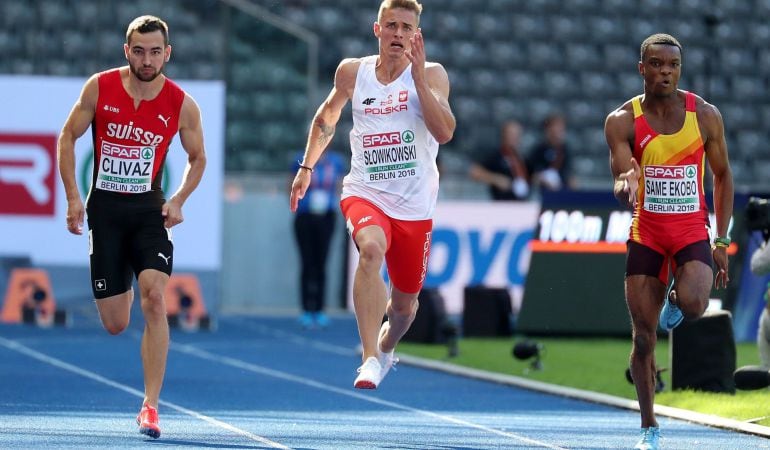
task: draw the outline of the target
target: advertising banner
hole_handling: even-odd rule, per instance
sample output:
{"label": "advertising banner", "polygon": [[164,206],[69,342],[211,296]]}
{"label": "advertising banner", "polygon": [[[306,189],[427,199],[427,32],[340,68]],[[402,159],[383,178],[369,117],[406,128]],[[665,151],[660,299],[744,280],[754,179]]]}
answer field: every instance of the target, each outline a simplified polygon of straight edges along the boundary
{"label": "advertising banner", "polygon": [[[0,237],[0,256],[26,256],[36,265],[88,266],[88,235],[74,236],[67,231],[65,220],[67,203],[57,167],[56,146],[58,135],[86,80],[86,79],[33,76],[0,76],[0,86],[5,106],[0,109]],[[174,228],[175,267],[192,270],[219,270],[221,263],[221,216],[224,148],[225,86],[221,81],[178,81],[179,85],[196,99],[202,113],[207,165],[202,182],[183,207],[185,222]],[[83,199],[91,182],[93,152],[90,128],[76,143],[76,175]],[[170,148],[163,177],[167,199],[179,186],[187,158],[177,136]]]}

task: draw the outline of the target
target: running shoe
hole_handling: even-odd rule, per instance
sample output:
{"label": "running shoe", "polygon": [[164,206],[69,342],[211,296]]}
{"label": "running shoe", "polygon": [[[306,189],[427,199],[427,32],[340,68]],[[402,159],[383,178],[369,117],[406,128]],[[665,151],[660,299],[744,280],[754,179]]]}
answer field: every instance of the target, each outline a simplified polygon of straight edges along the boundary
{"label": "running shoe", "polygon": [[659,450],[659,444],[660,432],[659,427],[649,427],[647,428],[642,428],[640,432],[640,439],[634,447],[634,449],[641,450]]}
{"label": "running shoe", "polygon": [[314,316],[314,320],[316,324],[319,328],[327,328],[329,325],[330,320],[326,314],[322,312],[317,312]]}
{"label": "running shoe", "polygon": [[304,312],[299,318],[299,323],[303,329],[309,329],[313,327],[314,321],[313,314],[310,312]]}
{"label": "running shoe", "polygon": [[155,439],[159,438],[161,433],[159,425],[159,421],[157,409],[145,403],[143,405],[137,418],[137,423],[139,426],[139,432],[152,438]]}
{"label": "running shoe", "polygon": [[378,350],[380,351],[379,358],[378,358],[381,368],[380,381],[385,377],[389,370],[394,367],[399,360],[394,355],[394,351],[388,352],[382,352],[381,346],[381,342],[385,334],[389,328],[389,322],[387,321],[382,324],[379,336]]}
{"label": "running shoe", "polygon": [[684,317],[682,312],[679,307],[670,300],[670,294],[674,286],[674,281],[672,280],[667,290],[663,307],[660,313],[659,322],[659,327],[665,331],[671,331],[683,321]]}
{"label": "running shoe", "polygon": [[358,389],[376,389],[380,382],[381,381],[382,367],[377,357],[370,357],[356,370],[359,374],[354,382],[354,387]]}

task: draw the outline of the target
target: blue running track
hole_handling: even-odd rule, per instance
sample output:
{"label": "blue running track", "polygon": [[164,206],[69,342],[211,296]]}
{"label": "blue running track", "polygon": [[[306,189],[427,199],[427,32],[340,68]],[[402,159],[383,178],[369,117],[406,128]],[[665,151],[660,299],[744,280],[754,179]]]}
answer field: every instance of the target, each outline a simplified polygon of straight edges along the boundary
{"label": "blue running track", "polygon": [[[107,335],[92,317],[76,317],[72,327],[43,329],[22,325],[0,325],[0,448],[74,448],[81,449],[166,448],[256,449],[279,448],[304,449],[606,449],[631,448],[636,440],[640,420],[636,412],[400,364],[375,391],[358,391],[351,387],[360,358],[355,351],[359,339],[352,317],[334,318],[329,329],[302,331],[291,318],[220,317],[218,331],[190,333],[174,330],[160,409],[161,439],[152,441],[139,434],[134,420],[144,394],[139,348],[142,317],[135,316],[130,331],[115,337]],[[661,417],[663,449],[749,449],[770,448],[770,439]]]}

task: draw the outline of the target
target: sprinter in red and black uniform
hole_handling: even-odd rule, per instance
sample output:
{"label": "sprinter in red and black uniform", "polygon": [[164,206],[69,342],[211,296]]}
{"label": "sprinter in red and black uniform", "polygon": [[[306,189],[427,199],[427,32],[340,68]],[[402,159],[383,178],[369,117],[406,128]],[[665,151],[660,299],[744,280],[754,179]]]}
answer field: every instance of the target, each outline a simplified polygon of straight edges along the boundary
{"label": "sprinter in red and black uniform", "polygon": [[[92,288],[102,323],[110,334],[119,334],[128,326],[133,298],[132,278],[137,277],[145,326],[141,349],[145,380],[145,398],[137,420],[140,432],[155,438],[160,436],[157,413],[159,397],[164,376],[169,340],[169,334],[163,293],[172,270],[173,247],[170,228],[183,221],[182,206],[201,180],[206,163],[199,108],[193,99],[161,72],[171,53],[167,25],[156,16],[141,16],[132,21],[127,30],[124,51],[129,65],[93,75],[86,83],[61,132],[58,143],[59,168],[68,200],[67,227],[72,234],[81,234],[85,211],[75,181],[74,143],[91,126],[95,153],[92,184],[87,202]],[[179,189],[166,202],[161,187],[161,177],[169,145],[177,132],[188,155],[188,163]]]}

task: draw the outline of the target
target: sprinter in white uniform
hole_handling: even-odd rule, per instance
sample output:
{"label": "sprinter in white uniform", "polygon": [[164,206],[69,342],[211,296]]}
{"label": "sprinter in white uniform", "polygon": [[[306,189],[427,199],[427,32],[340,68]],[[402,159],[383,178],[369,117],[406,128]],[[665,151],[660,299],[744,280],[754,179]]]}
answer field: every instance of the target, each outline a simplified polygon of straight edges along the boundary
{"label": "sprinter in white uniform", "polygon": [[[437,198],[439,177],[436,162],[438,146],[452,139],[456,124],[448,101],[450,86],[446,70],[439,64],[426,61],[422,33],[418,27],[422,6],[416,0],[383,0],[373,30],[379,42],[379,55],[343,60],[337,68],[333,88],[316,113],[311,125],[305,154],[292,185],[290,203],[293,212],[309,187],[314,165],[331,140],[341,113],[348,100],[352,100],[354,127],[350,134],[352,156],[350,173],[344,179],[341,206],[348,229],[358,248],[360,257],[354,280],[353,292],[355,311],[363,349],[362,362],[353,386],[360,389],[375,389],[394,362],[394,349],[413,321],[418,307],[417,299],[426,275],[430,246],[433,213]],[[389,293],[379,271],[385,260],[392,286]],[[385,312],[389,320],[381,324]]]}

